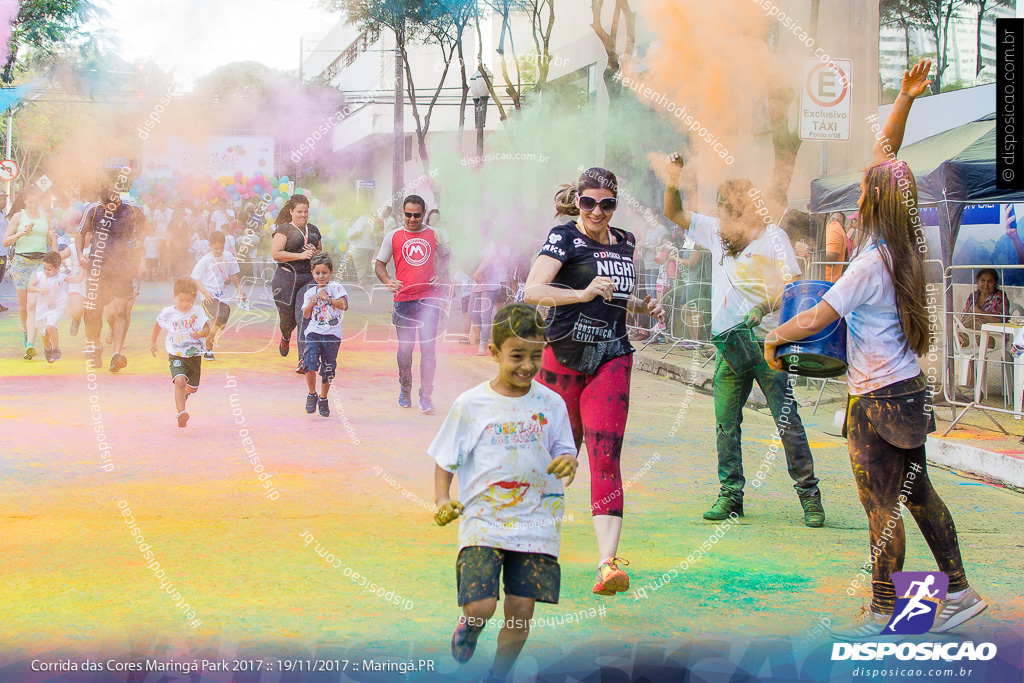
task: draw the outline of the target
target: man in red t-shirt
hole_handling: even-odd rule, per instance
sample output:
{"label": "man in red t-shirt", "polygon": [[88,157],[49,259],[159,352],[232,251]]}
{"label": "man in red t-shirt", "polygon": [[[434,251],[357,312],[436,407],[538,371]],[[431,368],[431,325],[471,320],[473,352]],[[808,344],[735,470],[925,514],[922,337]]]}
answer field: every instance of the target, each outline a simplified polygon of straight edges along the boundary
{"label": "man in red t-shirt", "polygon": [[[375,265],[375,275],[394,295],[393,323],[396,327],[399,340],[397,357],[400,387],[399,406],[404,408],[411,407],[412,371],[412,360],[418,332],[421,357],[420,366],[421,375],[420,406],[424,415],[436,412],[431,400],[436,361],[436,343],[438,324],[443,300],[441,282],[447,278],[438,264],[448,255],[448,249],[439,241],[434,229],[423,224],[426,211],[425,200],[416,195],[409,195],[404,201],[404,225],[385,234]],[[388,262],[395,261],[395,278],[387,273]]]}

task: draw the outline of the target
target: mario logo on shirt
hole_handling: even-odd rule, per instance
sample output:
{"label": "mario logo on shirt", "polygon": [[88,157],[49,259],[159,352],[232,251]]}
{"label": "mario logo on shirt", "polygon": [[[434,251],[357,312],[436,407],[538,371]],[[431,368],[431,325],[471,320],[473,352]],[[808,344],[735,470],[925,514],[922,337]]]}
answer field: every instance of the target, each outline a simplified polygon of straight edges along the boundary
{"label": "mario logo on shirt", "polygon": [[404,259],[409,266],[420,266],[426,263],[431,256],[432,250],[429,242],[421,238],[413,238],[408,240],[403,244],[402,253]]}

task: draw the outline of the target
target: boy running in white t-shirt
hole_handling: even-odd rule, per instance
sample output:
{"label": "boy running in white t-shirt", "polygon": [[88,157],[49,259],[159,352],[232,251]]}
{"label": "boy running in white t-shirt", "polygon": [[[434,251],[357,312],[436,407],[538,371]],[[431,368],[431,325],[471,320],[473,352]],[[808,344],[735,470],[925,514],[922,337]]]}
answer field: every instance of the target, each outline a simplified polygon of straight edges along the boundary
{"label": "boy running in white t-shirt", "polygon": [[[458,396],[428,451],[435,460],[435,491],[438,510],[434,520],[442,526],[461,516],[457,565],[458,604],[464,609],[452,638],[452,656],[460,663],[470,660],[486,621],[494,614],[499,596],[499,576],[503,575],[505,607],[503,624],[488,681],[504,681],[527,639],[536,601],[557,604],[560,585],[559,548],[564,499],[563,479],[570,485],[577,471],[576,448],[565,403],[556,392],[532,380],[539,371],[545,346],[544,323],[536,308],[521,302],[505,306],[495,315],[489,349],[498,366],[498,376]],[[454,472],[459,474],[459,501],[450,499],[450,487]]]}
{"label": "boy running in white t-shirt", "polygon": [[[304,292],[302,305],[303,315],[307,320],[305,331],[305,343],[302,365],[306,370],[308,393],[305,406],[306,412],[311,413],[318,409],[321,416],[329,417],[328,393],[336,371],[338,354],[342,338],[342,312],[348,310],[348,293],[340,283],[330,281],[333,271],[333,263],[329,254],[321,252],[314,255],[310,261],[314,284],[307,286]],[[318,397],[316,386],[316,377],[318,369],[321,377],[321,389]]]}
{"label": "boy running in white t-shirt", "polygon": [[175,401],[178,427],[185,427],[189,418],[185,408],[188,396],[198,391],[201,375],[202,355],[205,349],[204,339],[211,333],[210,322],[202,308],[195,304],[198,292],[197,283],[189,277],[175,279],[173,286],[175,305],[164,308],[158,316],[152,332],[150,352],[156,356],[158,338],[162,329],[167,332],[165,345],[169,358],[171,376],[175,389]]}
{"label": "boy running in white t-shirt", "polygon": [[[40,268],[35,271],[28,287],[28,292],[35,295],[34,315],[29,316],[27,322],[27,331],[28,345],[33,347],[37,329],[43,329],[43,341],[46,360],[52,364],[62,358],[59,343],[57,324],[67,307],[69,283],[79,283],[84,281],[85,273],[82,269],[75,274],[69,275],[59,271],[62,260],[59,252],[50,251],[43,258]],[[31,359],[27,352],[25,358]]]}
{"label": "boy running in white t-shirt", "polygon": [[209,361],[216,360],[212,349],[218,337],[230,318],[230,311],[228,291],[229,284],[233,284],[241,301],[245,302],[246,296],[241,287],[239,266],[234,256],[225,249],[225,236],[217,230],[210,235],[209,242],[210,252],[203,256],[193,269],[191,276],[197,283],[198,289],[204,296],[203,308],[213,322],[212,333],[207,337],[204,359]]}

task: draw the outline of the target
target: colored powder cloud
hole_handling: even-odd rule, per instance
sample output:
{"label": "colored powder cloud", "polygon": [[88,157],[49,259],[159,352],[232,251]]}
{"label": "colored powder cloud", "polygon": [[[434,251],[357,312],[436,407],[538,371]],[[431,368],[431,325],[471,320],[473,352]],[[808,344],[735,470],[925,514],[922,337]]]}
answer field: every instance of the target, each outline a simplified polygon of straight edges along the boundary
{"label": "colored powder cloud", "polygon": [[0,0],[0,59],[0,63],[6,63],[9,53],[9,46],[13,24],[17,18],[19,11],[19,3],[15,0]]}

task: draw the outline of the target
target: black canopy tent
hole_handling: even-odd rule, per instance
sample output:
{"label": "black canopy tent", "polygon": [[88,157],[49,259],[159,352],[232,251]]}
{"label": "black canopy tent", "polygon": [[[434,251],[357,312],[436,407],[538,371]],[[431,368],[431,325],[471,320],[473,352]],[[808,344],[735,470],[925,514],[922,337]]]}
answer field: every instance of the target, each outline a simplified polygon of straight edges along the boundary
{"label": "black canopy tent", "polygon": [[[950,264],[965,205],[985,203],[1024,202],[1024,190],[999,190],[996,186],[996,141],[995,114],[990,115],[919,141],[902,149],[897,157],[908,163],[917,181],[920,206],[938,206],[943,264]],[[816,213],[835,211],[856,212],[864,166],[812,181],[811,210]]]}
{"label": "black canopy tent", "polygon": [[[1000,190],[996,185],[996,137],[995,114],[990,115],[924,139],[902,148],[897,156],[909,165],[917,182],[919,206],[937,206],[943,268],[952,265],[953,248],[959,232],[965,206],[969,204],[1024,202],[1024,190]],[[834,211],[852,212],[857,210],[857,202],[860,195],[860,183],[866,166],[851,169],[811,182],[811,210],[815,213]],[[949,312],[953,308],[952,289],[945,291],[945,308]],[[946,325],[946,345],[951,349],[953,329]],[[952,386],[952,364],[947,364],[947,386]]]}

